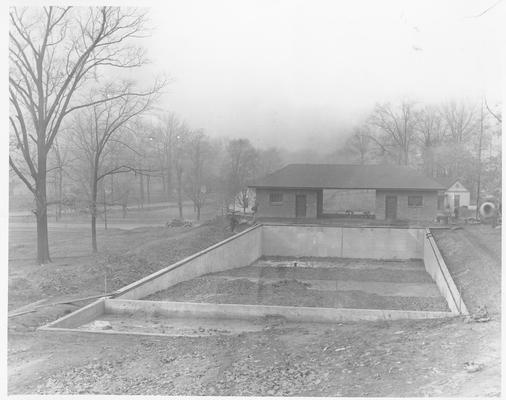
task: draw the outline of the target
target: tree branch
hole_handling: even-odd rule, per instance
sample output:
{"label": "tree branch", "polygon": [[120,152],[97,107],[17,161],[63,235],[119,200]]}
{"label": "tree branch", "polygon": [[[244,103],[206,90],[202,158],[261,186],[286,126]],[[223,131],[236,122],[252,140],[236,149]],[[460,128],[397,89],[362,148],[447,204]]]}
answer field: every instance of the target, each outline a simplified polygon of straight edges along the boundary
{"label": "tree branch", "polygon": [[10,155],[9,158],[9,163],[11,167],[22,181],[24,182],[27,187],[34,195],[36,194],[36,190],[28,180],[17,167],[11,157]]}

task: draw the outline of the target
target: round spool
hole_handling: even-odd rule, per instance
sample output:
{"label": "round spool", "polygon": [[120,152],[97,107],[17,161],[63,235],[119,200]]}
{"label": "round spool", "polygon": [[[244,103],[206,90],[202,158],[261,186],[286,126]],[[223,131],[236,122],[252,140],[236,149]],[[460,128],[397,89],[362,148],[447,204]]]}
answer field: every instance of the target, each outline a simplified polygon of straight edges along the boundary
{"label": "round spool", "polygon": [[490,218],[496,215],[496,208],[494,204],[490,202],[485,202],[480,206],[479,211],[480,215],[484,218]]}

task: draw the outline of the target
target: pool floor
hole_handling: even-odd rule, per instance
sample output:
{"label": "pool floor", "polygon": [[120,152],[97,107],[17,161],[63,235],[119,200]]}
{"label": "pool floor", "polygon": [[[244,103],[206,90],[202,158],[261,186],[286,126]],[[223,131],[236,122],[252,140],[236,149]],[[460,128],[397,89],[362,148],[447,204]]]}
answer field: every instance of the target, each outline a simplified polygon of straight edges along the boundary
{"label": "pool floor", "polygon": [[425,270],[422,260],[406,260],[398,261],[359,259],[327,259],[303,258],[277,258],[263,258],[248,266],[206,275],[180,283],[145,298],[145,300],[197,302],[223,304],[247,304],[316,307],[430,311],[449,311],[448,306],[435,284]]}

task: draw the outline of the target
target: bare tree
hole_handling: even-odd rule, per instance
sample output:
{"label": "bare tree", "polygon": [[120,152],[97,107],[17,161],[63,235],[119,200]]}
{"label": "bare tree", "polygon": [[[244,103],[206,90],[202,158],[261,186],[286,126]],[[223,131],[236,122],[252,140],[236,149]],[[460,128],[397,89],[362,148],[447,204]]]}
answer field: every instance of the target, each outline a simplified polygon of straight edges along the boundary
{"label": "bare tree", "polygon": [[416,123],[415,128],[418,133],[417,138],[420,147],[424,165],[425,173],[430,176],[435,176],[435,151],[437,147],[443,143],[447,130],[444,118],[439,108],[429,105],[421,109],[415,113]]}
{"label": "bare tree", "polygon": [[228,200],[235,201],[237,199],[241,202],[241,206],[245,209],[244,204],[250,200],[244,200],[248,193],[247,188],[248,183],[257,175],[259,161],[258,152],[247,139],[236,139],[229,142],[227,146],[227,154],[225,164],[226,189],[228,196]]}
{"label": "bare tree", "polygon": [[154,131],[155,139],[160,146],[159,159],[160,169],[163,181],[163,186],[167,194],[169,202],[171,199],[172,187],[174,148],[176,145],[177,137],[181,130],[182,123],[174,113],[167,112],[159,115],[159,124],[156,130]]}
{"label": "bare tree", "polygon": [[[115,151],[118,145],[129,146],[120,140],[122,129],[129,121],[147,111],[152,105],[160,88],[157,84],[146,92],[133,94],[132,85],[129,81],[119,86],[110,84],[89,99],[93,105],[79,113],[75,119],[73,138],[77,147],[81,149],[88,163],[90,204],[92,243],[93,252],[97,251],[96,229],[97,207],[97,200],[99,184],[106,176],[133,171],[143,174],[129,163],[124,164],[108,163],[111,159],[110,155]],[[108,102],[99,102],[98,98],[112,98],[116,99]]]}
{"label": "bare tree", "polygon": [[175,170],[176,181],[177,201],[179,213],[179,218],[183,220],[183,195],[184,191],[183,180],[183,176],[186,166],[186,155],[187,143],[189,139],[190,131],[186,123],[182,123],[178,126],[173,149],[173,153],[172,157],[174,172]]}
{"label": "bare tree", "polygon": [[448,131],[448,138],[452,143],[459,144],[467,142],[470,137],[479,132],[479,123],[480,119],[475,106],[464,103],[463,102],[459,103],[452,101],[442,106],[442,112]]}
{"label": "bare tree", "polygon": [[414,113],[414,106],[412,102],[403,101],[397,109],[388,103],[376,105],[375,109],[369,120],[372,125],[377,127],[384,134],[383,141],[375,139],[375,142],[382,147],[382,150],[391,154],[397,159],[398,164],[408,165],[410,152],[415,136],[414,126],[415,122]]}
{"label": "bare tree", "polygon": [[188,187],[188,194],[194,204],[194,208],[197,214],[197,220],[200,220],[201,209],[205,202],[209,189],[208,181],[209,171],[208,169],[211,156],[211,149],[209,141],[205,134],[200,130],[193,132],[189,135],[186,150],[188,162],[188,171],[187,175]]}
{"label": "bare tree", "polygon": [[466,160],[464,156],[465,152],[474,150],[473,138],[477,137],[480,131],[480,114],[476,106],[477,105],[461,102],[452,101],[442,106],[442,113],[446,126],[445,144],[456,152],[450,164],[444,160],[438,160],[447,164],[447,171],[449,175],[454,176],[461,175],[462,171],[466,170]]}
{"label": "bare tree", "polygon": [[349,151],[355,155],[358,155],[359,161],[361,165],[365,164],[372,149],[372,142],[370,128],[366,125],[354,128],[353,135],[346,141],[345,146],[346,150]]}
{"label": "bare tree", "polygon": [[10,66],[9,82],[10,118],[11,131],[16,143],[9,158],[10,166],[34,195],[36,203],[37,235],[37,260],[40,265],[51,261],[48,242],[46,181],[47,169],[47,156],[66,116],[77,110],[96,104],[107,102],[114,98],[103,98],[94,102],[78,101],[76,94],[85,90],[92,80],[97,78],[97,71],[102,68],[127,68],[141,66],[144,62],[143,50],[128,43],[129,39],[139,37],[143,34],[144,15],[136,10],[113,7],[95,7],[84,9],[45,7],[31,10],[12,8],[10,12],[10,46],[9,50]]}
{"label": "bare tree", "polygon": [[493,111],[489,105],[486,99],[486,97],[484,100],[487,110],[496,120],[499,124],[502,124],[502,115],[500,110],[496,111]]}

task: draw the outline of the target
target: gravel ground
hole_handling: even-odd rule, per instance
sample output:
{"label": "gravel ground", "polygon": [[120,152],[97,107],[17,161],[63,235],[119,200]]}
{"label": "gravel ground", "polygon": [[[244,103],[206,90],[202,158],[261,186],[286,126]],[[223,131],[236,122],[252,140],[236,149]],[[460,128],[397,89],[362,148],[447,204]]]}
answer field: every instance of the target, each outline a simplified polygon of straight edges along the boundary
{"label": "gravel ground", "polygon": [[[53,345],[66,348],[65,363],[55,368],[56,359],[40,358],[39,368],[41,379],[26,382],[11,393],[67,394],[179,395],[250,396],[345,396],[402,397],[499,395],[500,381],[494,374],[501,368],[484,355],[474,358],[482,349],[479,338],[485,334],[490,325],[471,325],[454,319],[426,321],[399,321],[377,323],[305,324],[289,326],[278,320],[266,321],[262,331],[233,336],[218,336],[195,338],[165,338],[155,339],[132,337],[77,336],[67,335],[59,339],[40,338],[38,346],[49,347]],[[463,368],[463,362],[471,360],[485,362],[487,367],[478,374],[467,374]],[[42,357],[34,347],[34,357]],[[495,344],[487,350],[497,349]]]}

